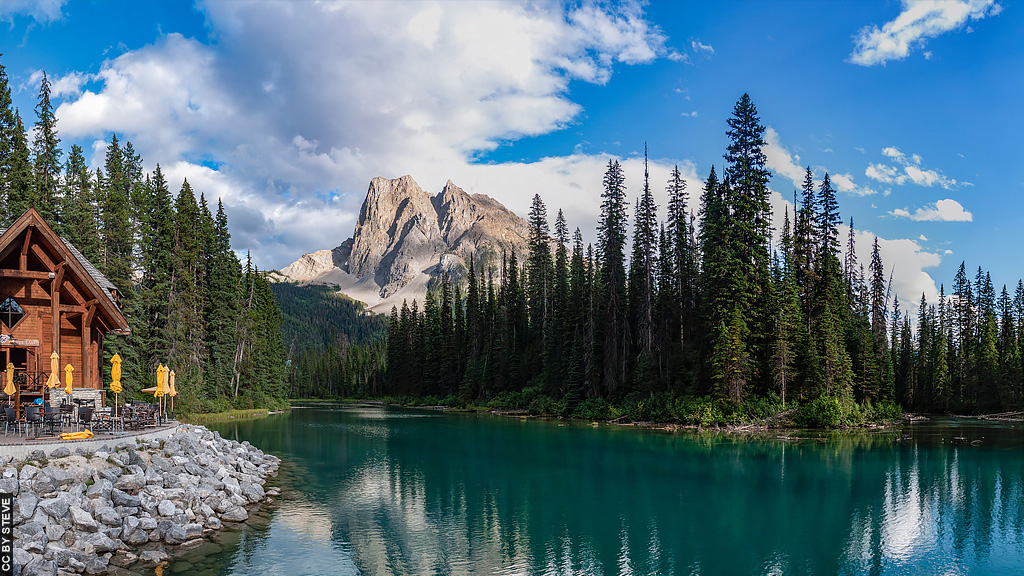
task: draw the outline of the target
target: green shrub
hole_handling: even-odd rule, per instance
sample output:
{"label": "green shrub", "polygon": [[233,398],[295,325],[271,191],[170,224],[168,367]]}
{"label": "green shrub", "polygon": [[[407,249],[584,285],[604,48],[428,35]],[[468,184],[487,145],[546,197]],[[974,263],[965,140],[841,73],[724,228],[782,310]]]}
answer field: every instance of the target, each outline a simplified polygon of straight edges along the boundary
{"label": "green shrub", "polygon": [[706,427],[726,422],[726,417],[719,402],[708,396],[694,398],[690,397],[676,400],[674,410],[677,419],[681,422],[688,424]]}
{"label": "green shrub", "polygon": [[575,418],[594,420],[606,420],[611,418],[611,408],[608,402],[602,398],[589,398],[582,401],[577,407],[571,416]]}
{"label": "green shrub", "polygon": [[832,396],[821,396],[801,407],[794,421],[803,426],[818,428],[831,428],[840,426],[845,423],[843,404],[839,398]]}
{"label": "green shrub", "polygon": [[764,397],[757,397],[746,400],[738,409],[743,415],[744,421],[754,421],[763,420],[784,411],[784,407],[780,396],[773,391]]}

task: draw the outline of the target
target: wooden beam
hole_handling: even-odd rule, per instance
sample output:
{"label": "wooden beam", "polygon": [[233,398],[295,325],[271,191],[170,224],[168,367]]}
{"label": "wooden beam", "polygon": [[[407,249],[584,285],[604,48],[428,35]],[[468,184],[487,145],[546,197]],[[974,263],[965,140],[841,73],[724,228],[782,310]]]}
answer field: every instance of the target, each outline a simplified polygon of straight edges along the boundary
{"label": "wooden beam", "polygon": [[93,381],[93,375],[91,369],[91,360],[90,356],[91,348],[91,325],[96,309],[96,301],[94,298],[87,308],[87,312],[82,318],[82,333],[81,337],[82,351],[82,374],[85,387],[92,388],[96,387]]}
{"label": "wooden beam", "polygon": [[47,269],[54,272],[56,271],[56,264],[52,260],[38,244],[33,244],[30,248],[31,253],[36,256]]}
{"label": "wooden beam", "polygon": [[31,241],[32,233],[34,228],[30,226],[26,229],[26,233],[21,250],[19,262],[20,270],[24,271],[27,270],[27,255]]}
{"label": "wooden beam", "polygon": [[56,272],[54,281],[51,286],[51,304],[52,326],[52,344],[53,350],[60,354],[60,288],[63,282],[65,266],[60,266]]}
{"label": "wooden beam", "polygon": [[84,306],[86,303],[84,296],[77,290],[69,279],[62,284],[61,289],[71,295],[76,302],[79,306]]}
{"label": "wooden beam", "polygon": [[59,307],[60,312],[71,315],[83,315],[87,313],[87,308],[83,306],[61,304]]}
{"label": "wooden beam", "polygon": [[49,279],[49,272],[36,271],[20,269],[21,270],[7,269],[0,269],[0,277],[16,278],[20,278],[38,280],[44,280]]}

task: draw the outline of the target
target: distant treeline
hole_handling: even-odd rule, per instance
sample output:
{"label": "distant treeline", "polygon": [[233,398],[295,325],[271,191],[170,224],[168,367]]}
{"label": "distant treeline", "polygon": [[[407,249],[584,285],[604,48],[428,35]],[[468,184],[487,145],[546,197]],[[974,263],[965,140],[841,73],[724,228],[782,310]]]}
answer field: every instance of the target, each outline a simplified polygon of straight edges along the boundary
{"label": "distant treeline", "polygon": [[477,404],[510,399],[548,402],[546,409],[569,415],[607,402],[643,414],[680,419],[695,406],[690,400],[703,397],[725,419],[748,403],[778,407],[801,404],[814,423],[833,424],[863,420],[864,414],[891,414],[902,408],[927,411],[992,412],[1021,406],[1024,284],[1019,283],[1012,301],[1004,287],[997,299],[989,275],[979,270],[972,283],[961,266],[951,295],[930,306],[923,297],[916,332],[900,309],[875,239],[870,263],[857,262],[852,219],[847,239],[841,239],[838,201],[828,173],[818,182],[808,167],[794,214],[785,215],[778,245],[773,246],[763,127],[750,97],[743,95],[730,118],[724,168],[710,170],[696,211],[677,167],[667,184],[667,218],[659,223],[648,174],[635,204],[631,252],[627,267],[627,200],[622,166],[612,159],[605,171],[597,246],[584,246],[578,229],[571,236],[560,210],[551,234],[545,203],[536,195],[528,218],[532,231],[525,263],[508,254],[500,269],[483,271],[471,263],[467,284],[444,282],[422,302],[407,302],[391,311],[384,373],[343,394],[430,397]]}
{"label": "distant treeline", "polygon": [[[204,412],[235,407],[278,406],[286,397],[281,317],[264,274],[247,262],[243,268],[230,246],[227,217],[219,200],[215,215],[202,194],[197,202],[187,179],[174,199],[158,163],[153,173],[143,173],[142,160],[129,141],[122,146],[115,134],[107,147],[104,168],[90,171],[81,146],[74,145],[64,162],[46,74],[42,79],[31,146],[19,111],[13,109],[6,71],[0,65],[0,214],[5,227],[33,205],[54,229],[80,250],[123,294],[122,310],[132,331],[128,336],[107,335],[103,349],[107,360],[115,351],[123,358],[122,379],[128,398],[148,398],[137,391],[154,385],[157,366],[164,363],[176,372],[177,408]],[[105,361],[103,382],[109,383],[109,361]]]}
{"label": "distant treeline", "polygon": [[316,285],[301,286],[288,283],[277,283],[270,285],[283,315],[282,329],[289,360],[287,375],[291,398],[323,398],[379,394],[379,375],[383,367],[383,341],[387,328],[386,316],[368,313],[362,304],[350,299],[328,286]]}

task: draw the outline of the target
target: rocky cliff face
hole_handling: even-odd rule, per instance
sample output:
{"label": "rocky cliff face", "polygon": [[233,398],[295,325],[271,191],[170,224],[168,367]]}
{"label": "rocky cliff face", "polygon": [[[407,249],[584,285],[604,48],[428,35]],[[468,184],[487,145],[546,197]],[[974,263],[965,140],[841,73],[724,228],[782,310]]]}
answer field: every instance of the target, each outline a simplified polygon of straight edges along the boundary
{"label": "rocky cliff face", "polygon": [[396,179],[374,178],[371,182],[352,237],[337,248],[306,254],[280,272],[292,281],[332,283],[354,298],[367,302],[374,310],[391,307],[387,300],[399,297],[423,299],[428,277],[465,271],[471,258],[479,265],[492,266],[500,264],[501,252],[514,250],[521,255],[526,251],[529,225],[498,202],[482,194],[468,194],[449,180],[441,192],[431,198],[409,175]]}

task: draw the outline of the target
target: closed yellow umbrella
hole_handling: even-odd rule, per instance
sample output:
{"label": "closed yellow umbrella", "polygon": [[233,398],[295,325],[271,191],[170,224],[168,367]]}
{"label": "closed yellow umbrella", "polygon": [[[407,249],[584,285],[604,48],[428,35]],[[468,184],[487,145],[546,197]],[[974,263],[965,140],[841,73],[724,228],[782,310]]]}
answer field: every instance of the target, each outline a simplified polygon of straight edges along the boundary
{"label": "closed yellow umbrella", "polygon": [[55,351],[53,351],[50,357],[51,361],[50,370],[50,375],[47,382],[47,387],[51,389],[56,388],[59,384],[59,354]]}
{"label": "closed yellow umbrella", "polygon": [[167,368],[161,364],[157,370],[157,385],[156,389],[154,393],[156,397],[162,397],[166,392],[166,387],[165,387],[167,372]]}
{"label": "closed yellow umbrella", "polygon": [[74,369],[71,364],[67,364],[64,369],[65,373],[65,380],[66,384],[65,388],[65,392],[68,396],[72,396],[73,386],[73,373]]}
{"label": "closed yellow umbrella", "polygon": [[166,392],[166,380],[169,369],[161,364],[157,371],[157,386],[154,394],[158,399],[160,410],[158,411],[158,415],[163,412],[163,403],[162,396],[164,396]]}
{"label": "closed yellow umbrella", "polygon": [[122,386],[120,381],[121,377],[121,363],[122,361],[119,355],[115,354],[111,359],[112,364],[111,371],[112,380],[111,387],[111,391],[118,395],[122,390]]}
{"label": "closed yellow umbrella", "polygon": [[169,386],[168,394],[171,398],[171,412],[173,412],[173,408],[174,398],[177,394],[175,386],[175,373],[173,370],[169,372],[168,378]]}
{"label": "closed yellow umbrella", "polygon": [[6,369],[6,385],[4,391],[8,396],[12,396],[16,393],[16,389],[13,383],[13,376],[14,368],[13,363],[8,362]]}

